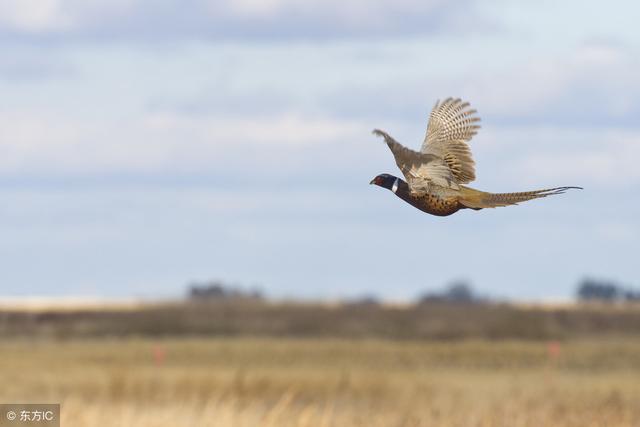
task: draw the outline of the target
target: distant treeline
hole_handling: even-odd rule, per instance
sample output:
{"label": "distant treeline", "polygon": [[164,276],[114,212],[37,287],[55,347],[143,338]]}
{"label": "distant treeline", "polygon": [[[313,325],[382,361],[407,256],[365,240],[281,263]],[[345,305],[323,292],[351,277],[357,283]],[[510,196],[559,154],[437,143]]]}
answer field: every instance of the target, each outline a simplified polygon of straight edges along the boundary
{"label": "distant treeline", "polygon": [[637,292],[610,282],[590,279],[580,283],[577,292],[578,300],[586,303],[564,306],[542,306],[525,307],[501,302],[479,295],[467,282],[457,281],[440,291],[424,293],[413,304],[397,305],[380,303],[375,297],[368,296],[333,304],[316,303],[276,302],[266,300],[260,292],[253,290],[247,291],[218,282],[191,283],[186,300],[170,303],[143,305],[137,308],[57,310],[53,309],[36,311],[0,309],[0,338],[52,337],[56,338],[144,336],[232,336],[370,338],[431,340],[474,339],[518,339],[537,340],[578,338],[598,336],[640,336],[640,304]]}
{"label": "distant treeline", "polygon": [[[611,303],[640,301],[640,291],[619,284],[613,281],[586,278],[577,285],[576,298],[578,302],[590,302]],[[221,281],[193,282],[188,287],[188,298],[192,301],[206,301],[219,300],[234,301],[245,300],[260,301],[266,299],[260,290],[254,289],[247,291],[237,286],[230,286]],[[480,295],[469,282],[462,280],[453,282],[442,290],[425,292],[416,299],[417,304],[430,303],[477,304],[495,303],[496,299]],[[380,300],[374,295],[366,295],[359,298],[348,300],[349,304],[364,305],[380,304]]]}
{"label": "distant treeline", "polygon": [[627,301],[631,302],[640,301],[640,291],[627,287],[621,285],[613,281],[607,280],[586,279],[578,286],[577,295],[578,300],[588,302],[622,302]]}
{"label": "distant treeline", "polygon": [[217,300],[144,305],[138,308],[64,311],[48,310],[38,311],[0,310],[0,339],[37,337],[54,338],[86,338],[147,336],[162,337],[208,336],[213,337],[246,336],[314,338],[323,337],[351,339],[370,338],[421,340],[495,339],[553,340],[610,336],[640,337],[640,305],[584,304],[567,307],[540,306],[530,307],[486,302],[479,304],[464,304],[441,301],[430,301],[402,306],[381,304],[355,303],[331,304],[277,303],[246,299],[221,299]]}

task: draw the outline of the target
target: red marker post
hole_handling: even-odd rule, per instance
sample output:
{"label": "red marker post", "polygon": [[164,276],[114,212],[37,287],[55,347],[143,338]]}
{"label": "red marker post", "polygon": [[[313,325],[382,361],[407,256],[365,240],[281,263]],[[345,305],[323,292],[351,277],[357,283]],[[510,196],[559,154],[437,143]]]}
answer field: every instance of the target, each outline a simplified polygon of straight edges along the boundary
{"label": "red marker post", "polygon": [[160,345],[156,345],[153,349],[153,356],[154,362],[156,366],[161,366],[163,365],[165,361],[165,357],[166,353],[164,348]]}

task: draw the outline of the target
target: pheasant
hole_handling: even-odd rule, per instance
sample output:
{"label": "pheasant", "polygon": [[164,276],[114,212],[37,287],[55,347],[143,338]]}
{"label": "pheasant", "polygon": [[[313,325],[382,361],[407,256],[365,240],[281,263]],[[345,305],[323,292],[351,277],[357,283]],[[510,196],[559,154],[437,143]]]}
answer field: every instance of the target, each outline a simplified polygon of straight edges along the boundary
{"label": "pheasant", "polygon": [[373,134],[383,137],[395,158],[396,163],[406,180],[387,174],[379,174],[370,183],[388,189],[406,202],[427,213],[438,216],[448,216],[462,209],[471,209],[478,210],[513,205],[526,201],[563,193],[570,189],[581,189],[581,187],[559,187],[532,191],[511,193],[489,193],[463,186],[475,179],[475,164],[467,143],[477,133],[479,118],[469,104],[459,99],[447,98],[443,102],[437,101],[430,114],[426,135],[419,153],[403,146],[385,132],[375,128]]}

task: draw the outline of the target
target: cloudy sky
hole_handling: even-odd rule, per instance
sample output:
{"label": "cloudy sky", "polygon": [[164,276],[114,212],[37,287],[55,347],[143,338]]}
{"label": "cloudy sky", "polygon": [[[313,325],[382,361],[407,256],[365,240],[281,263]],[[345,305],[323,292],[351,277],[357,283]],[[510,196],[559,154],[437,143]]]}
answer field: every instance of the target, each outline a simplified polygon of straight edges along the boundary
{"label": "cloudy sky", "polygon": [[[334,298],[369,293],[400,301],[464,278],[483,292],[500,297],[530,300],[567,299],[583,277],[605,278],[640,287],[637,259],[640,248],[640,26],[640,5],[631,1],[506,1],[381,0],[1,0],[0,15],[0,296],[164,297],[181,294],[190,280],[218,279],[262,289],[274,297]],[[428,113],[437,99],[452,95],[466,99],[481,113],[483,128],[471,143],[477,164],[476,188],[502,193],[565,185],[582,185],[585,190],[509,208],[461,212],[445,219],[424,215],[368,181],[380,172],[398,173],[387,147],[369,132],[382,127],[408,146],[420,147]]]}

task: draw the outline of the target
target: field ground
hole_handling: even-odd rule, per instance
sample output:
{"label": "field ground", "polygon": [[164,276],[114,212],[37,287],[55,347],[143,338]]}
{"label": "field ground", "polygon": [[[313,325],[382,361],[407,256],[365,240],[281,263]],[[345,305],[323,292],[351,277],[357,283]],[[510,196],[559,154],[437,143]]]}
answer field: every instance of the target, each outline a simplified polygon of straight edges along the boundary
{"label": "field ground", "polygon": [[640,305],[625,304],[557,306],[534,306],[528,307],[497,303],[475,304],[457,304],[435,303],[412,305],[354,304],[276,303],[222,299],[218,301],[192,303],[130,304],[106,306],[90,305],[49,307],[37,304],[24,307],[0,306],[0,339],[27,338],[98,338],[147,336],[152,337],[238,337],[243,336],[312,338],[434,340],[488,339],[493,340],[535,340],[539,341],[612,337],[628,337],[634,339],[640,337]]}
{"label": "field ground", "polygon": [[353,340],[325,338],[304,339],[286,338],[145,338],[128,337],[105,339],[4,339],[0,344],[0,402],[62,402],[62,427],[293,426],[509,426],[577,426],[640,426],[640,339],[606,338],[557,342],[468,340],[446,342],[406,340],[365,339]]}

